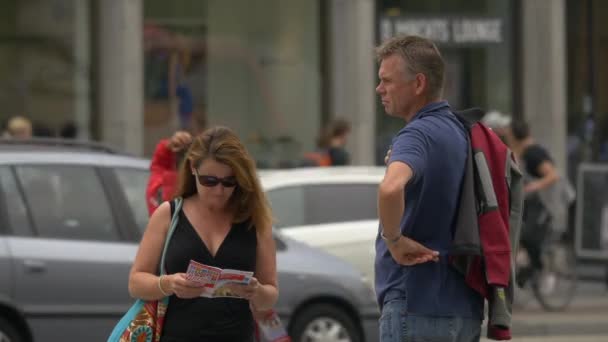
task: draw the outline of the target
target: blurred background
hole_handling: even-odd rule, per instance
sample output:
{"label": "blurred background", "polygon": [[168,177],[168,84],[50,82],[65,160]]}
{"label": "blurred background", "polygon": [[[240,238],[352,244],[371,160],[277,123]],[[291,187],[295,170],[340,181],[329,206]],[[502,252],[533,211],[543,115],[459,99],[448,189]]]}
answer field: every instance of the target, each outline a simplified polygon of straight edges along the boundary
{"label": "blurred background", "polygon": [[386,142],[401,123],[385,116],[374,96],[377,68],[372,49],[385,38],[400,33],[420,34],[436,40],[449,67],[445,95],[455,109],[476,106],[529,119],[534,136],[552,150],[560,167],[574,167],[581,160],[608,160],[608,102],[601,94],[608,90],[607,46],[608,27],[601,20],[608,12],[608,3],[596,0],[431,0],[427,1],[373,0],[183,0],[170,2],[157,0],[3,0],[0,15],[0,119],[24,114],[36,123],[37,133],[59,135],[64,127],[71,125],[79,138],[100,140],[138,155],[149,156],[158,139],[185,125],[192,116],[204,117],[209,124],[227,124],[251,142],[252,150],[263,160],[265,153],[295,153],[313,149],[320,128],[337,115],[353,123],[349,147],[355,164],[375,164],[381,161]]}
{"label": "blurred background", "polygon": [[[337,119],[347,122],[349,163],[358,166],[381,166],[392,137],[404,123],[386,115],[375,93],[378,66],[373,48],[396,34],[415,34],[433,39],[445,57],[447,76],[444,95],[454,109],[477,107],[527,121],[536,140],[548,149],[562,174],[567,176],[579,196],[571,215],[569,230],[574,231],[579,282],[576,297],[557,313],[522,294],[515,318],[515,331],[522,341],[540,341],[548,335],[555,341],[608,341],[608,195],[608,36],[608,1],[597,0],[174,0],[1,0],[0,5],[0,121],[3,131],[11,117],[21,116],[31,121],[33,136],[100,142],[137,157],[150,158],[158,141],[191,126],[226,125],[236,130],[263,169],[295,167],[306,153],[317,150],[323,130]],[[144,164],[137,164],[142,172],[134,191],[136,202],[146,180]],[[355,170],[354,174],[373,173],[378,176],[369,181],[374,192],[382,170]],[[371,260],[357,248],[357,258]],[[375,237],[377,220],[368,227]],[[375,213],[374,193],[368,206]],[[11,174],[3,181],[7,184],[18,176]]]}

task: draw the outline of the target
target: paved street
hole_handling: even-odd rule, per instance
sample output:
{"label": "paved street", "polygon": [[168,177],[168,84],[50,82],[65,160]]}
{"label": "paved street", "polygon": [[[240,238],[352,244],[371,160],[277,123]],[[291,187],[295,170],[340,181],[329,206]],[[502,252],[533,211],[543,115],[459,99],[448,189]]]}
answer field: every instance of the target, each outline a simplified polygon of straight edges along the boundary
{"label": "paved street", "polygon": [[[567,336],[555,336],[535,337],[531,337],[515,338],[511,341],[516,342],[604,342],[608,341],[608,335],[577,335],[573,336],[569,335]],[[488,340],[481,340],[486,342],[490,340]]]}
{"label": "paved street", "polygon": [[593,342],[597,341],[608,342],[608,293],[602,283],[596,283],[585,282],[580,284],[576,296],[569,309],[563,312],[550,313],[544,312],[531,296],[529,301],[514,311],[513,334],[515,342],[542,342],[546,341],[557,342]]}

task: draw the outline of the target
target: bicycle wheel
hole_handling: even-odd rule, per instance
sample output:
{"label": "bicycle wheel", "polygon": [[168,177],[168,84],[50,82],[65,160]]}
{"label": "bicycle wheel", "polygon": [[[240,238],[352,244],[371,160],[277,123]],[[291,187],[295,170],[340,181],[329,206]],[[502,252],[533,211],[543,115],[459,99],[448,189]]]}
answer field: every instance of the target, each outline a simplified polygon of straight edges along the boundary
{"label": "bicycle wheel", "polygon": [[533,300],[534,296],[530,277],[523,273],[528,273],[528,269],[530,268],[530,262],[528,253],[524,247],[520,246],[516,256],[516,281],[514,288],[513,309],[518,309],[520,310],[526,308]]}
{"label": "bicycle wheel", "polygon": [[546,247],[542,254],[543,268],[534,278],[532,284],[533,291],[535,296],[543,308],[547,311],[560,311],[566,309],[575,295],[577,284],[576,258],[571,247],[561,242],[555,242]]}

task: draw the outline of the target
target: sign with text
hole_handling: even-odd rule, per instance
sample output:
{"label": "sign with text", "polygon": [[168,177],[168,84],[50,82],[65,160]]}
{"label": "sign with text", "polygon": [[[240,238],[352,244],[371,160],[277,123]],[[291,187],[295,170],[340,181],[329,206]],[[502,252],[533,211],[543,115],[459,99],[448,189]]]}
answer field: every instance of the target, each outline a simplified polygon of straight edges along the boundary
{"label": "sign with text", "polygon": [[495,44],[504,42],[504,27],[502,18],[490,18],[456,17],[452,18],[414,17],[385,17],[380,20],[380,36],[382,40],[398,35],[416,35],[428,38],[437,43],[448,44]]}

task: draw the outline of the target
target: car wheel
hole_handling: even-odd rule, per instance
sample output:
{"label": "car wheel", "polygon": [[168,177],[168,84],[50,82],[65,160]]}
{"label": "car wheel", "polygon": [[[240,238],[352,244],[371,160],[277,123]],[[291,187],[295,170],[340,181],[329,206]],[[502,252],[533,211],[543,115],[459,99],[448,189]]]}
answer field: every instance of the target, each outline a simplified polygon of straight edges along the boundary
{"label": "car wheel", "polygon": [[346,342],[361,342],[360,334],[353,319],[343,310],[333,305],[327,304],[314,304],[299,312],[292,322],[290,332],[294,342],[321,342],[325,341]]}
{"label": "car wheel", "polygon": [[9,323],[6,319],[0,317],[0,342],[22,342],[23,340],[20,334],[14,326]]}

